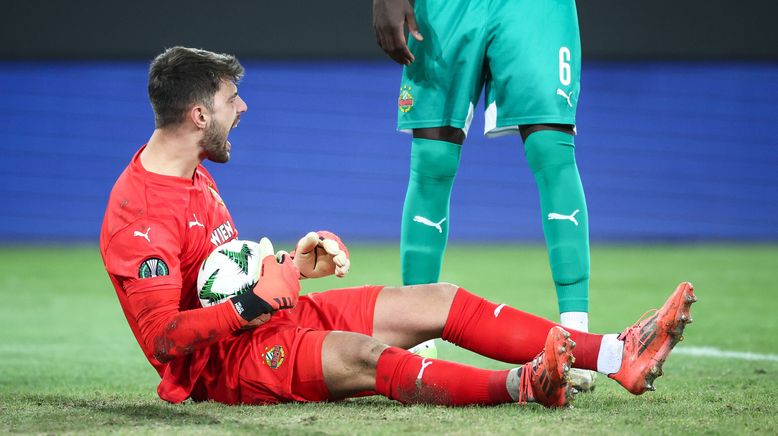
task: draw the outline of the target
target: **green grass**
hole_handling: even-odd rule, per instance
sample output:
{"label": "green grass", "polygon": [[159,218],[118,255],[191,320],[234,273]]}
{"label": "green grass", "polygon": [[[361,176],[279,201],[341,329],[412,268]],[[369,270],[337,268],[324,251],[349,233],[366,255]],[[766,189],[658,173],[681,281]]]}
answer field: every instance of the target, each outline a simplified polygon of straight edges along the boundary
{"label": "green grass", "polygon": [[[245,406],[232,407],[211,403],[169,405],[155,396],[158,378],[131,335],[96,248],[25,248],[5,247],[0,251],[0,433],[154,433],[383,434],[421,433],[442,434],[543,434],[554,433],[606,434],[705,433],[729,434],[778,432],[778,362],[735,360],[675,355],[665,364],[665,376],[656,381],[658,391],[634,398],[601,375],[596,393],[579,396],[574,409],[560,410],[514,406],[452,408],[402,405],[377,397],[326,404],[295,404],[267,407]],[[778,245],[670,246],[597,246],[592,253],[592,330],[613,333],[636,320],[645,310],[659,305],[680,280],[693,281],[700,301],[693,308],[695,323],[688,328],[685,341],[677,347],[710,346],[726,350],[778,354]],[[544,249],[537,246],[493,246],[453,245],[448,252],[443,278],[489,298],[555,319],[556,305]],[[352,272],[348,278],[304,281],[304,292],[367,283],[396,285],[399,281],[398,251],[394,246],[352,246]],[[440,345],[440,357],[489,368],[509,367],[446,344]]]}

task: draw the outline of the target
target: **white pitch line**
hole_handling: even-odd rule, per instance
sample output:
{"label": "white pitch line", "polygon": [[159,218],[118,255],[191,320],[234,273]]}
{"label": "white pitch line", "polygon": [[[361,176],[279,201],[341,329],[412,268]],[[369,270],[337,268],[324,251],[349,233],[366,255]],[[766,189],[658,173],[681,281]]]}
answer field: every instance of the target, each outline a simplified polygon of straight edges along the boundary
{"label": "white pitch line", "polygon": [[679,347],[674,350],[672,354],[679,354],[693,356],[697,356],[721,358],[737,359],[755,361],[771,361],[778,362],[778,355],[772,354],[764,354],[749,352],[744,352],[721,350],[714,347],[699,347],[690,346],[686,347]]}

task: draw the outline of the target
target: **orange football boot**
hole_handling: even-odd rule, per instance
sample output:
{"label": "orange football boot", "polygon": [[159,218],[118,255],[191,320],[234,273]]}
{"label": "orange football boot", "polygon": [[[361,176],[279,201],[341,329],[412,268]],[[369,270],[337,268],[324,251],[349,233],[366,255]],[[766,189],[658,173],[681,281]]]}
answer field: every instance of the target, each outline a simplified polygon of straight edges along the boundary
{"label": "orange football boot", "polygon": [[575,391],[569,386],[567,376],[574,360],[572,350],[576,345],[570,338],[570,334],[559,326],[554,326],[549,332],[544,346],[544,350],[531,361],[523,365],[521,375],[518,404],[525,404],[529,402],[536,402],[548,407],[566,407],[572,399]]}
{"label": "orange football boot", "polygon": [[648,390],[655,390],[653,383],[656,378],[662,375],[662,366],[673,347],[683,339],[683,333],[685,326],[693,321],[690,315],[690,306],[697,300],[690,282],[682,282],[661,308],[645,319],[640,320],[623,331],[617,338],[624,341],[624,347],[621,367],[618,372],[608,375],[633,394],[639,395]]}

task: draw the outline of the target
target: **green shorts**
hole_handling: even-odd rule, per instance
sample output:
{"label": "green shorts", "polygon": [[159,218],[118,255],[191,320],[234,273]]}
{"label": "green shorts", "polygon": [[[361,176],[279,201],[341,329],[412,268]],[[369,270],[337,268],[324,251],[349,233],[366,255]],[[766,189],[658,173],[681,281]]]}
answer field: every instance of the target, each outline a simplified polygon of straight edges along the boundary
{"label": "green shorts", "polygon": [[418,0],[415,5],[416,18],[424,40],[420,42],[410,37],[409,47],[417,60],[404,68],[398,104],[398,130],[407,131],[417,128],[449,126],[461,128],[467,134],[482,88],[486,86],[485,133],[488,137],[517,132],[520,125],[547,123],[574,125],[580,85],[580,39],[575,0]]}

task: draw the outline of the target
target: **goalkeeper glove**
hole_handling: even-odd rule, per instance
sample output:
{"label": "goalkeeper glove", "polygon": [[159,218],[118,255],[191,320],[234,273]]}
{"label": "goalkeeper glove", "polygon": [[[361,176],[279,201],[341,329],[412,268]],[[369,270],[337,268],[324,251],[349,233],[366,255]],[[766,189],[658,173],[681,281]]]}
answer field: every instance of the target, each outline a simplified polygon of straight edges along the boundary
{"label": "goalkeeper glove", "polygon": [[274,256],[272,244],[268,238],[261,238],[259,245],[259,257],[262,262],[257,282],[252,291],[235,296],[230,299],[238,314],[246,321],[250,321],[264,314],[269,314],[279,310],[291,308],[297,304],[300,289],[299,278],[299,272],[294,264],[289,258],[278,259]]}
{"label": "goalkeeper glove", "polygon": [[327,231],[319,231],[317,232],[310,232],[300,239],[295,250],[290,255],[300,272],[301,278],[318,278],[334,274],[338,277],[343,277],[348,273],[350,266],[349,252],[345,245],[337,235]]}

